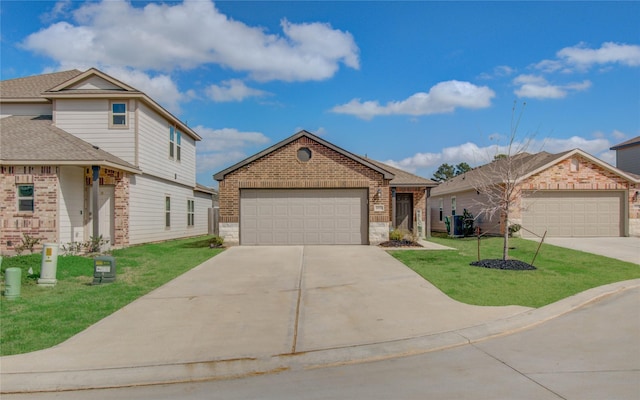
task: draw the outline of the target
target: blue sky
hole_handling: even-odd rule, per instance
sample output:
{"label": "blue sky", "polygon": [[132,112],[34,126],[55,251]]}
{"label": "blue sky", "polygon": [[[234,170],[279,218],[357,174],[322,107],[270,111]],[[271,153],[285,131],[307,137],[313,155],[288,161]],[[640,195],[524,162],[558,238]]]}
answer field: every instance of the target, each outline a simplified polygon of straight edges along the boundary
{"label": "blue sky", "polygon": [[187,0],[183,2],[69,1],[0,1],[0,71],[2,80],[67,69],[96,67],[143,91],[192,127],[204,138],[198,145],[198,183],[215,186],[211,175],[305,128],[350,152],[387,162],[429,179],[440,164],[466,162],[474,166],[485,162],[502,149],[510,136],[513,104],[521,118],[516,134],[518,142],[529,141],[527,150],[555,152],[578,148],[616,165],[610,147],[640,134],[640,2],[389,2],[385,1],[295,2]]}

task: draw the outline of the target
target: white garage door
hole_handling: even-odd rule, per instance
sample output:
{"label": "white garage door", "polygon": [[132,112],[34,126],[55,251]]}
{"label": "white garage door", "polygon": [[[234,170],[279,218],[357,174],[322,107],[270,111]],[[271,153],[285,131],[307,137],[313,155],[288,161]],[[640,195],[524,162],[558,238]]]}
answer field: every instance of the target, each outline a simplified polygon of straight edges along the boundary
{"label": "white garage door", "polygon": [[244,245],[283,245],[306,244],[368,244],[367,189],[242,189],[241,193],[240,206],[240,242]]}
{"label": "white garage door", "polygon": [[[523,201],[523,226],[539,235],[547,231],[547,236],[556,237],[612,237],[623,236],[622,216],[623,192],[599,191],[586,192],[566,191],[551,192],[541,191],[525,194]],[[523,230],[522,234],[526,237],[532,235]]]}

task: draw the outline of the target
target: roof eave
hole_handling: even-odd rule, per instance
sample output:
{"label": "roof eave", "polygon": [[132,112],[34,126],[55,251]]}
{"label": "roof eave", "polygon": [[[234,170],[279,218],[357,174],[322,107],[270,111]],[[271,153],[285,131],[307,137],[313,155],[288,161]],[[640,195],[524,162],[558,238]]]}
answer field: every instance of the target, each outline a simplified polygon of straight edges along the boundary
{"label": "roof eave", "polygon": [[52,160],[6,160],[0,159],[0,165],[45,165],[68,166],[90,167],[93,166],[98,165],[102,167],[106,167],[112,169],[122,170],[134,174],[141,174],[142,172],[140,169],[133,167],[126,166],[104,160],[76,160],[72,161],[64,160],[66,161]]}

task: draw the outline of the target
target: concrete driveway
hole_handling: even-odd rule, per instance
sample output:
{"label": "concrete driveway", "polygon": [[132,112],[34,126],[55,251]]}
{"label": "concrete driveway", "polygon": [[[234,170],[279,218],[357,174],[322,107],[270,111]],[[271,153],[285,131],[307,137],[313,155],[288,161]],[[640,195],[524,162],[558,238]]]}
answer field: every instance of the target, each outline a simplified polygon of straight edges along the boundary
{"label": "concrete driveway", "polygon": [[588,238],[546,238],[545,243],[551,244],[556,246],[563,247],[604,256],[629,262],[640,264],[640,238],[636,237],[590,237]]}
{"label": "concrete driveway", "polygon": [[2,391],[49,390],[107,387],[246,375],[290,368],[292,361],[308,365],[386,357],[415,351],[416,346],[436,348],[467,343],[468,338],[450,333],[525,313],[531,309],[519,306],[497,307],[471,306],[454,301],[381,249],[374,246],[323,246],[245,247],[231,248],[129,305],[54,348],[27,354],[2,358]]}

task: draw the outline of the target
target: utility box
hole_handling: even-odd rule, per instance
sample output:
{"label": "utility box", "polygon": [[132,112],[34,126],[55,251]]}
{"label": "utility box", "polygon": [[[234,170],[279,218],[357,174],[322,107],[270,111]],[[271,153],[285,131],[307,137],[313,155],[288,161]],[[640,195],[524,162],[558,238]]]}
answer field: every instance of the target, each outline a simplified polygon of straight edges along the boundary
{"label": "utility box", "polygon": [[116,281],[116,265],[115,258],[111,256],[99,256],[94,258],[94,276],[92,284],[95,285],[105,283],[110,283]]}
{"label": "utility box", "polygon": [[464,220],[462,215],[455,215],[451,218],[453,219],[452,224],[450,237],[464,237]]}
{"label": "utility box", "polygon": [[43,243],[40,277],[37,281],[38,286],[51,287],[57,285],[57,280],[56,275],[57,271],[57,267],[58,245],[54,243]]}
{"label": "utility box", "polygon": [[4,294],[7,300],[12,300],[16,299],[20,297],[21,287],[21,268],[12,267],[5,270],[5,289]]}

